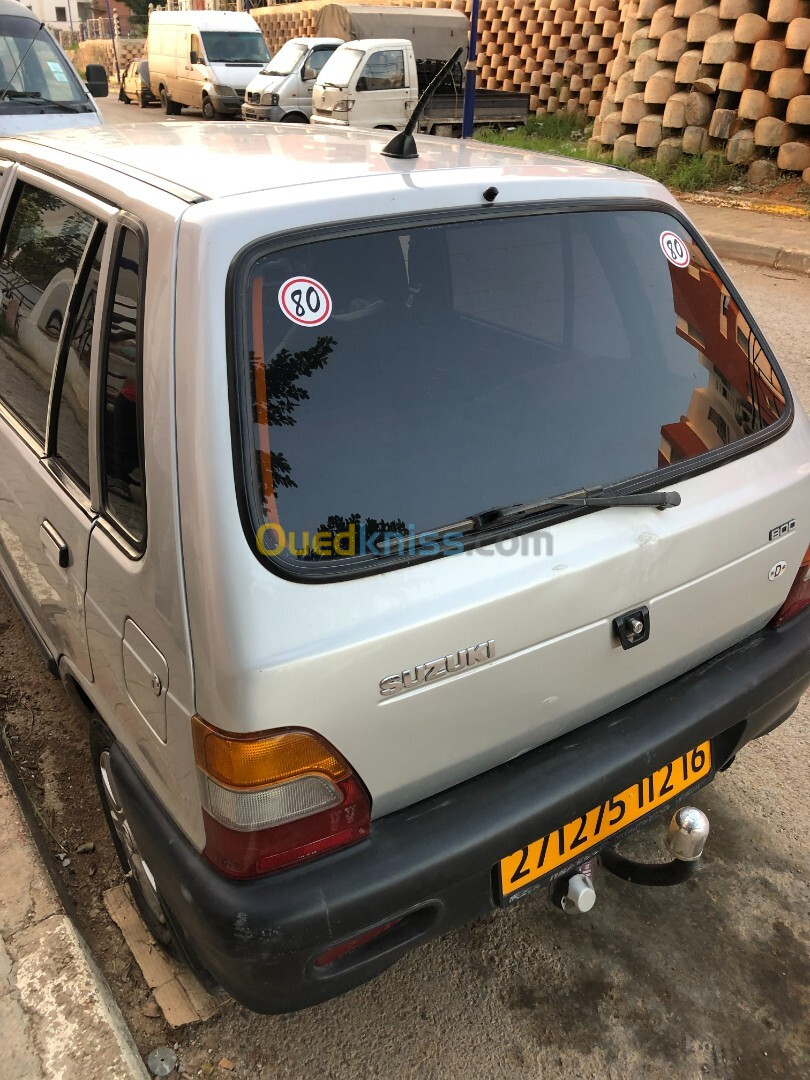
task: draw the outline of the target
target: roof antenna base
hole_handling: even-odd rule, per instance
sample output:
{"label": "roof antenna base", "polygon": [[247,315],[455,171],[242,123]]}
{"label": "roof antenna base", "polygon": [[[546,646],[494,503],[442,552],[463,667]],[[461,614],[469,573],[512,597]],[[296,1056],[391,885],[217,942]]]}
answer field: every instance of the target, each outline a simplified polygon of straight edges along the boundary
{"label": "roof antenna base", "polygon": [[418,157],[418,153],[415,140],[413,136],[409,131],[404,130],[395,135],[381,152],[382,156],[404,159],[412,159]]}
{"label": "roof antenna base", "polygon": [[413,134],[420,118],[435,90],[439,85],[447,73],[463,53],[464,49],[459,47],[431,81],[421,95],[414,108],[404,130],[394,135],[381,152],[382,156],[400,159],[413,159],[419,157]]}

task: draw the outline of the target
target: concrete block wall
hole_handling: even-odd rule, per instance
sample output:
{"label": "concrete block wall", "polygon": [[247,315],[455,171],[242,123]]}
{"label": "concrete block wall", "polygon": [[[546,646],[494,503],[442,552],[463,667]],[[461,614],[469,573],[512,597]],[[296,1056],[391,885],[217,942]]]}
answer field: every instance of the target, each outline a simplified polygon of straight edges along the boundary
{"label": "concrete block wall", "polygon": [[[640,154],[661,159],[715,151],[737,165],[749,166],[752,180],[762,181],[785,171],[802,174],[810,184],[810,0],[480,0],[478,86],[490,89],[520,90],[530,94],[530,110],[541,115],[561,110],[584,112],[595,119],[591,150],[611,153],[616,162],[626,162]],[[322,0],[252,10],[273,52],[291,36],[313,36]],[[472,0],[355,0],[368,3],[470,10]]]}
{"label": "concrete block wall", "polygon": [[640,154],[653,154],[660,160],[715,151],[737,166],[748,166],[755,182],[778,177],[780,171],[803,173],[810,183],[810,178],[810,124],[810,4],[805,0],[723,0],[709,5],[698,0],[627,0],[622,9],[624,31],[594,127],[591,149],[610,150],[616,163],[627,163]]}
{"label": "concrete block wall", "polygon": [[[110,77],[115,76],[115,68],[113,50],[113,43],[111,39],[94,39],[80,43],[76,54],[72,58],[75,66],[81,71],[85,70],[88,64],[102,64]],[[132,61],[146,57],[146,38],[121,38],[116,40],[116,46],[119,64],[122,70]]]}

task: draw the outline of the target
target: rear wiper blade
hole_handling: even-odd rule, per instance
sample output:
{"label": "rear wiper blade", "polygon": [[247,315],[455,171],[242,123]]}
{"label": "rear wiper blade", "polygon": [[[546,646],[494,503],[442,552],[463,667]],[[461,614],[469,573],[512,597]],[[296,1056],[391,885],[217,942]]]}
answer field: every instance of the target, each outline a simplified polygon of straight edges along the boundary
{"label": "rear wiper blade", "polygon": [[562,494],[537,501],[513,504],[480,512],[460,521],[417,533],[395,537],[387,536],[378,541],[375,545],[382,555],[412,553],[426,547],[439,548],[448,540],[457,541],[460,536],[476,532],[492,525],[564,506],[601,508],[627,506],[652,506],[662,511],[680,505],[681,499],[679,492],[658,492],[619,494],[606,494],[603,487],[595,487]]}
{"label": "rear wiper blade", "polygon": [[561,494],[533,502],[519,503],[489,510],[473,515],[469,520],[474,528],[478,529],[502,521],[527,516],[543,510],[566,506],[599,508],[629,506],[652,506],[662,511],[680,505],[681,499],[679,492],[656,492],[621,494],[605,493],[604,487],[594,487]]}

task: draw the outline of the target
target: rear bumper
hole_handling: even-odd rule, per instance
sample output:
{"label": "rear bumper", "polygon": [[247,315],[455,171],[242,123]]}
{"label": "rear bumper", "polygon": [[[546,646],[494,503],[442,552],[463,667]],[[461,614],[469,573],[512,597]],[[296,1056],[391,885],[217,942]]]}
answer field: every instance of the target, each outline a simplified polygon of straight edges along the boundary
{"label": "rear bumper", "polygon": [[[705,740],[713,738],[715,767],[723,767],[745,743],[771,730],[791,714],[810,681],[810,609],[777,631],[766,629],[652,693],[518,759],[399,812],[374,821],[370,838],[350,849],[253,882],[233,882],[217,874],[175,828],[120,748],[114,748],[113,765],[131,826],[160,887],[174,923],[191,954],[241,1003],[261,1013],[295,1011],[341,993],[382,972],[415,945],[462,925],[496,907],[492,870],[500,858],[567,822]],[[391,930],[325,968],[316,968],[314,959],[334,945],[397,918],[403,920]]]}

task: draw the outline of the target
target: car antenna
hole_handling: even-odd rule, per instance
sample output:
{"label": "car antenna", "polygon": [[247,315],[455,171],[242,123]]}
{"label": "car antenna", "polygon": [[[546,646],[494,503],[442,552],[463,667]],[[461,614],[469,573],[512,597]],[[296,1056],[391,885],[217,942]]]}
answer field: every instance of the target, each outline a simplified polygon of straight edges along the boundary
{"label": "car antenna", "polygon": [[412,159],[419,157],[413,133],[419,120],[435,90],[451,68],[458,61],[464,50],[460,46],[429,83],[419,98],[404,129],[393,137],[381,152],[383,156],[401,159]]}

